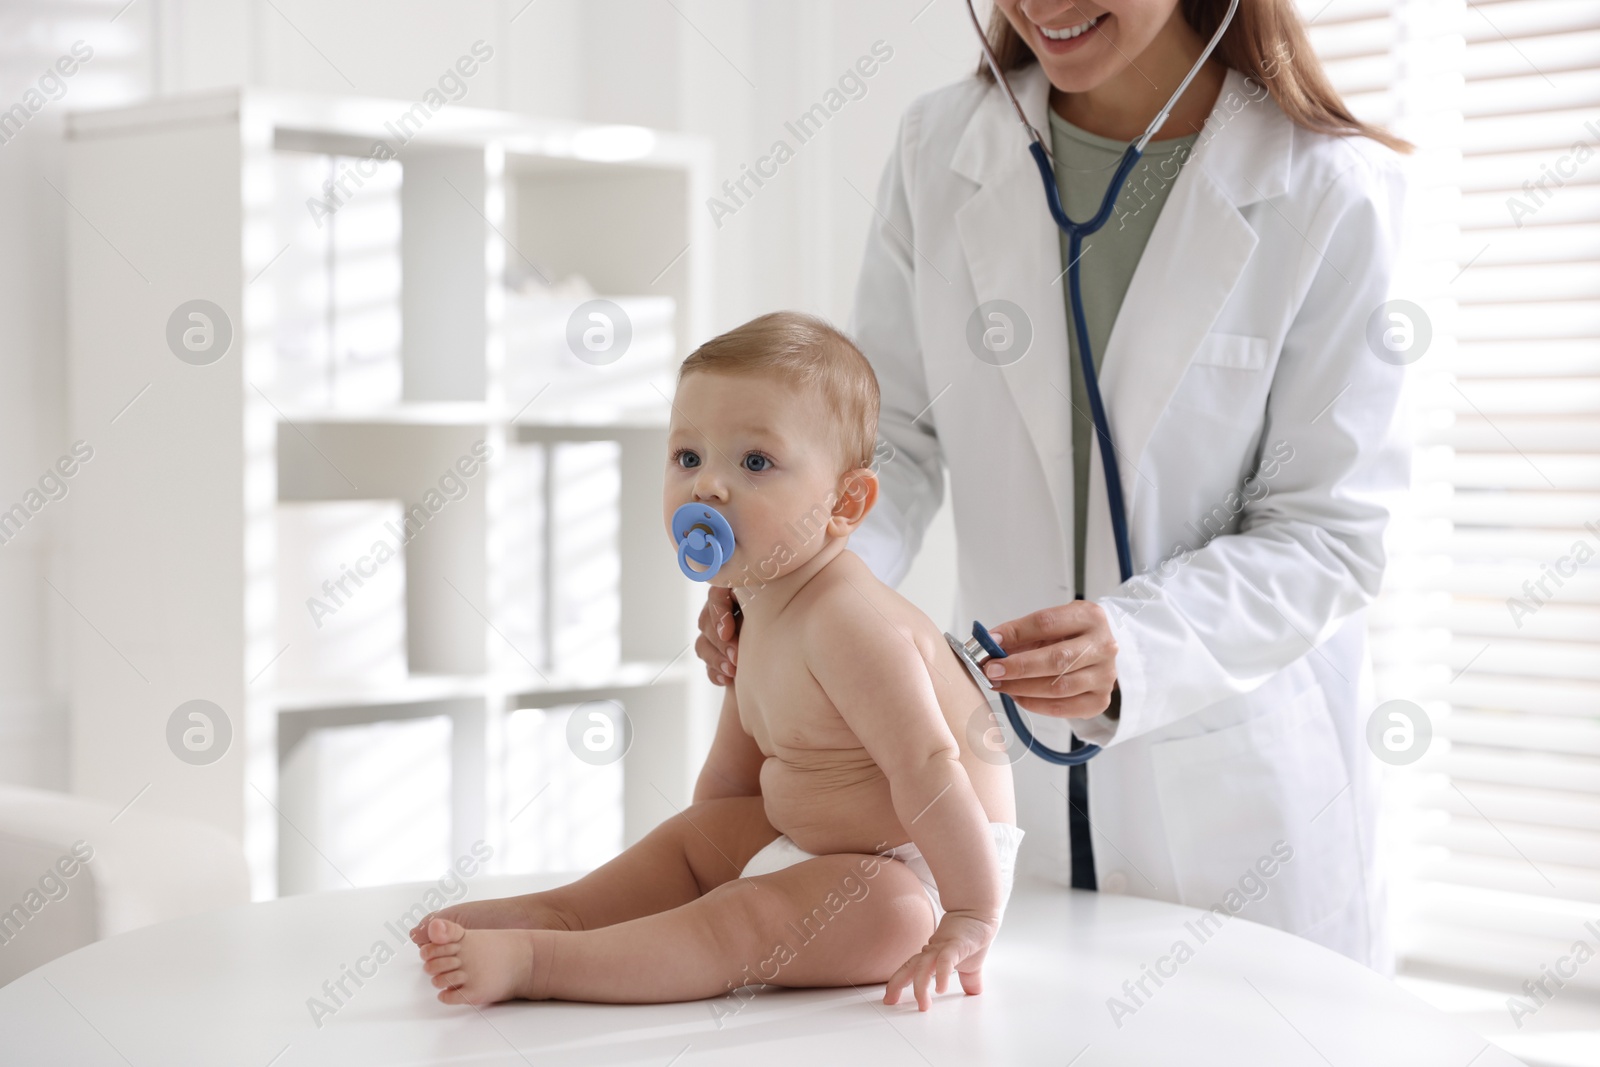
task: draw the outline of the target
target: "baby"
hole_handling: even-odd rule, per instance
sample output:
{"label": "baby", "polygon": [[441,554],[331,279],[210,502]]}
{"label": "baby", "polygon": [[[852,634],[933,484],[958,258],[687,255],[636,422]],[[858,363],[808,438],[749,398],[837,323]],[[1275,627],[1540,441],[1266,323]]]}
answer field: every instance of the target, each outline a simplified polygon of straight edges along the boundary
{"label": "baby", "polygon": [[909,984],[922,1011],[956,972],[967,994],[981,992],[980,970],[1009,896],[1019,842],[1009,764],[968,744],[989,722],[984,693],[931,619],[874,576],[846,544],[876,500],[875,447],[880,392],[870,364],[847,338],[818,319],[774,312],[707,342],[682,363],[669,431],[663,515],[691,502],[709,505],[729,521],[736,549],[710,581],[734,589],[741,615],[738,676],[724,691],[720,722],[690,805],[605,865],[570,885],[525,896],[461,904],[429,915],[411,932],[442,1002],[479,1004],[514,998],[636,1003],[700,999],[756,982],[794,988],[887,983],[884,1002],[893,1005]]}

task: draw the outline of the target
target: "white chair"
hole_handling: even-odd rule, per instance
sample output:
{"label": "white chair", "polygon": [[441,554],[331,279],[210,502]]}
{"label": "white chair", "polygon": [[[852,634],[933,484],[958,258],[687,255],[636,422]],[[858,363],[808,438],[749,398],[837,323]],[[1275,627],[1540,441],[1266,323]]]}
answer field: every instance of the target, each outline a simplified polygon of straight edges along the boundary
{"label": "white chair", "polygon": [[240,843],[205,823],[139,812],[137,804],[120,814],[113,805],[71,795],[0,784],[0,986],[49,961],[99,939],[169,919],[249,902],[249,878]]}

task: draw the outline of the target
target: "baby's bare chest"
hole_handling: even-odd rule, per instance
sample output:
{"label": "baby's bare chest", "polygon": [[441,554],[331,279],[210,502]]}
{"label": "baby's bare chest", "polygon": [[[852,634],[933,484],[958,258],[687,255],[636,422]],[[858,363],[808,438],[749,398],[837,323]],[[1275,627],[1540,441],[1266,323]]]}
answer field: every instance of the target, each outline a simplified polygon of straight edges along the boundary
{"label": "baby's bare chest", "polygon": [[791,756],[803,751],[860,748],[860,744],[830,698],[812,674],[796,641],[785,637],[783,630],[775,629],[752,640],[741,634],[738,667],[734,684],[741,722],[766,756]]}

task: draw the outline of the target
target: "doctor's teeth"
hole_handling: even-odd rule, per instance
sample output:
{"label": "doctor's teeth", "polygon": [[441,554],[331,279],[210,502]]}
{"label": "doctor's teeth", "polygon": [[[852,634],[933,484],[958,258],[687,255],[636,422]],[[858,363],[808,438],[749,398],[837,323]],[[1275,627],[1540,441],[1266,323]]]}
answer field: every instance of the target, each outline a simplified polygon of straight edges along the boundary
{"label": "doctor's teeth", "polygon": [[1043,35],[1054,40],[1065,40],[1074,38],[1092,28],[1105,16],[1101,15],[1083,23],[1072,27],[1053,29],[1042,26],[1038,27]]}

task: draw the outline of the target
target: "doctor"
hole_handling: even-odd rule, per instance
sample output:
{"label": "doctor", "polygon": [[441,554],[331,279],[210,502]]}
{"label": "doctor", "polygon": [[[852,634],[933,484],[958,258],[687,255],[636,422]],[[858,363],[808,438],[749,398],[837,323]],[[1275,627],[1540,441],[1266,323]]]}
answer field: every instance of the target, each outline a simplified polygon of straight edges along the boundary
{"label": "doctor", "polygon": [[[1134,578],[1120,582],[1105,486],[1067,312],[1064,249],[1014,110],[986,71],[916,100],[904,117],[880,186],[851,328],[882,386],[880,500],[850,544],[891,585],[902,580],[939,505],[948,471],[959,550],[955,634],[983,620],[1009,653],[994,684],[1027,711],[1039,741],[1064,751],[1074,735],[1104,751],[1073,771],[1015,752],[1019,824],[1028,834],[1020,866],[1064,884],[1173,901],[1277,926],[1388,972],[1382,877],[1374,862],[1375,795],[1363,725],[1374,704],[1364,611],[1380,589],[1389,498],[1408,484],[1407,454],[1394,427],[1403,370],[1376,356],[1368,335],[1385,317],[1403,190],[1393,136],[1354,120],[1328,87],[1290,0],[1242,0],[1233,23],[1152,141],[1107,224],[1082,251],[1085,314],[1126,502]],[[1123,148],[1153,120],[1219,25],[1227,0],[997,0],[988,38],[1030,124],[1046,134],[1068,216],[1092,216]],[[711,591],[697,648],[715,682],[727,684],[737,667],[726,589]]]}

